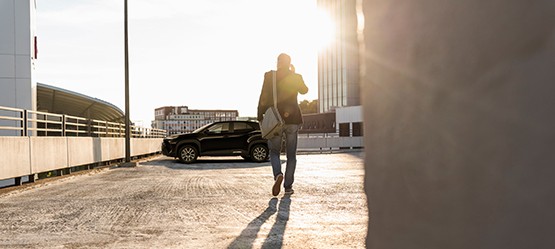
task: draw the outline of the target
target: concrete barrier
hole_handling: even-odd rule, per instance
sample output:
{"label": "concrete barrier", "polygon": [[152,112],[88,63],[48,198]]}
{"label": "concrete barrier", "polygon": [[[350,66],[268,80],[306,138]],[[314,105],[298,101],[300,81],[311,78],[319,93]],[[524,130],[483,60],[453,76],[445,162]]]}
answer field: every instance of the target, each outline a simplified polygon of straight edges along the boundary
{"label": "concrete barrier", "polygon": [[[65,137],[9,137],[5,136],[0,138],[0,149],[1,153],[0,162],[0,180],[25,176],[38,173],[84,165],[115,160],[122,159],[125,157],[125,138],[119,138]],[[140,156],[159,152],[162,138],[131,138],[132,156]]]}
{"label": "concrete barrier", "polygon": [[313,137],[306,138],[300,137],[302,138],[298,138],[298,149],[306,149],[329,148],[352,147],[363,147],[363,142],[362,137],[317,137],[311,138]]}
{"label": "concrete barrier", "polygon": [[98,138],[86,137],[74,137],[70,138],[67,138],[68,148],[68,164],[74,166],[84,165],[89,164],[100,161],[100,157],[95,152],[95,140],[98,140]]}
{"label": "concrete barrier", "polygon": [[152,153],[152,151],[160,151],[161,149],[161,144],[163,140],[162,138],[133,138],[131,141],[131,156],[135,156]]}
{"label": "concrete barrier", "polygon": [[298,145],[297,147],[301,149],[312,148],[325,148],[327,147],[326,138],[298,138]]}
{"label": "concrete barrier", "polygon": [[[55,170],[122,159],[125,157],[125,138],[73,137],[0,137],[0,150],[2,154],[0,158],[0,180],[19,177]],[[355,147],[362,146],[362,137],[328,137],[314,138],[299,138],[297,146],[301,149],[321,149],[345,147]],[[161,148],[162,138],[131,138],[131,156],[135,157],[160,152]]]}
{"label": "concrete barrier", "polygon": [[5,179],[17,177],[31,174],[30,149],[29,141],[28,137],[0,137],[0,147],[1,159],[0,166],[0,179]]}
{"label": "concrete barrier", "polygon": [[31,166],[32,172],[44,172],[68,167],[68,152],[67,141],[66,137],[29,137],[30,141],[30,150]]}
{"label": "concrete barrier", "polygon": [[126,157],[125,156],[125,139],[123,138],[102,138],[99,142],[99,146],[96,150],[100,152],[101,157],[101,161],[106,161],[118,159]]}
{"label": "concrete barrier", "polygon": [[363,137],[339,137],[339,146],[342,147],[363,147]]}

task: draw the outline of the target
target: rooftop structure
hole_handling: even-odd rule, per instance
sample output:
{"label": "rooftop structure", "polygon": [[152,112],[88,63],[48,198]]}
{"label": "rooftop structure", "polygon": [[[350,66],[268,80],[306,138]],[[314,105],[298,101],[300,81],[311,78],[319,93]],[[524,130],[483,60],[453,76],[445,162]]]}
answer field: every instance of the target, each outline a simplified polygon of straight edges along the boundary
{"label": "rooftop structure", "polygon": [[44,112],[63,114],[87,118],[112,122],[124,122],[124,112],[116,106],[106,101],[79,93],[46,84],[37,83],[37,110]]}

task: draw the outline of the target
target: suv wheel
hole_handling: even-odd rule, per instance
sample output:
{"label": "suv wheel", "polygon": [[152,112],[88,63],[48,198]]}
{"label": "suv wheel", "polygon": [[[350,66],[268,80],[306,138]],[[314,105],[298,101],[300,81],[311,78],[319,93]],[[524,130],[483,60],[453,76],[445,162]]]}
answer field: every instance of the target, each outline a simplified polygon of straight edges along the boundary
{"label": "suv wheel", "polygon": [[190,145],[186,145],[182,147],[181,147],[179,151],[178,150],[179,159],[181,162],[189,164],[195,162],[198,156],[198,153],[195,147]]}
{"label": "suv wheel", "polygon": [[251,148],[250,155],[250,159],[254,161],[255,162],[262,162],[267,160],[269,155],[269,151],[267,147],[265,145],[261,144],[256,144]]}

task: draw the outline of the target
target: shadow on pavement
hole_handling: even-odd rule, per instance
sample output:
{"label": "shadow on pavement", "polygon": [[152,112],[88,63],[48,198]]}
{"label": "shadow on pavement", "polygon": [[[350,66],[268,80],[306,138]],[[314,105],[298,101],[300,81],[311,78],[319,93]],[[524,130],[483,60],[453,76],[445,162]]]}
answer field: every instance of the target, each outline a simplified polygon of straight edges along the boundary
{"label": "shadow on pavement", "polygon": [[[155,166],[163,166],[172,169],[199,170],[229,169],[232,168],[246,168],[267,167],[271,167],[271,163],[269,161],[260,163],[245,161],[244,159],[228,158],[211,158],[203,159],[199,158],[195,163],[191,164],[187,164],[181,163],[176,159],[168,157],[146,162],[141,162],[140,165]],[[285,160],[282,160],[282,163],[285,163]]]}
{"label": "shadow on pavement", "polygon": [[276,209],[278,199],[275,197],[270,200],[266,209],[259,216],[252,220],[236,239],[228,246],[228,249],[241,248],[252,248],[254,242],[257,237],[261,227],[273,214],[277,212],[276,220],[272,227],[261,248],[282,248],[284,234],[287,222],[289,219],[289,213],[291,200],[289,195],[285,195],[279,202],[279,209]]}
{"label": "shadow on pavement", "polygon": [[275,223],[273,225],[270,231],[261,248],[282,248],[283,244],[284,233],[286,228],[287,223],[289,219],[290,208],[291,202],[290,195],[284,195],[280,201],[279,206],[278,212]]}

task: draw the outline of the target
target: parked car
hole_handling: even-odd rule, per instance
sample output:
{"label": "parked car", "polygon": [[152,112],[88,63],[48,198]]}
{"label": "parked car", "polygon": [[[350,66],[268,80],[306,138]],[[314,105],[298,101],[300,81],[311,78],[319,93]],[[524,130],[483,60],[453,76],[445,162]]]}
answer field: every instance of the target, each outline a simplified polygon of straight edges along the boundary
{"label": "parked car", "polygon": [[266,140],[262,138],[259,123],[251,121],[221,121],[206,125],[190,133],[173,135],[167,137],[163,140],[162,147],[162,153],[167,156],[177,158],[184,163],[194,163],[199,156],[240,156],[247,160],[258,162],[268,161],[269,156],[269,152]]}

